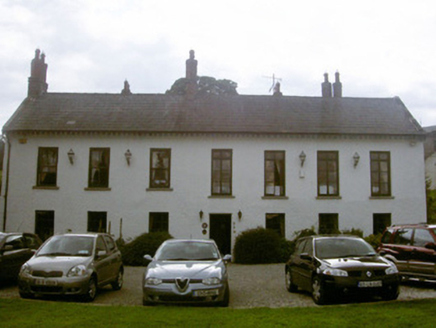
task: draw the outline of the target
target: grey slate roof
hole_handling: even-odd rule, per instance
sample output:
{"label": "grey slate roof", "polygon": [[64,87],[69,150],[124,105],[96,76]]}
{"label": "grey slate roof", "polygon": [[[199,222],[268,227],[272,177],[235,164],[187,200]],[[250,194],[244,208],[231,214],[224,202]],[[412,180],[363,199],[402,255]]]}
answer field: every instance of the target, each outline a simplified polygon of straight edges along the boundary
{"label": "grey slate roof", "polygon": [[47,93],[35,98],[26,98],[3,128],[3,132],[50,132],[113,132],[164,133],[168,132],[286,134],[335,134],[364,135],[424,135],[423,130],[413,117],[399,98],[336,98],[281,96],[260,96],[250,95],[218,96],[210,95],[189,99],[183,96],[160,94],[135,94],[129,95],[107,94]]}

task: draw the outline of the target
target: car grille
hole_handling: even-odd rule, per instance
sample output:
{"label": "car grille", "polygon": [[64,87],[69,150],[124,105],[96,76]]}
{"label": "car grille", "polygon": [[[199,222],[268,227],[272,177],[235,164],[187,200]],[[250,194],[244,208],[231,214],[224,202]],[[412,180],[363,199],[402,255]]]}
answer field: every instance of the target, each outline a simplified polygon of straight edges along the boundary
{"label": "car grille", "polygon": [[[190,284],[201,283],[202,283],[203,280],[201,279],[190,279],[189,282]],[[176,279],[163,279],[162,282],[165,283],[175,283]]]}
{"label": "car grille", "polygon": [[37,293],[55,293],[57,294],[62,292],[62,287],[50,286],[31,286],[31,288],[32,292]]}
{"label": "car grille", "polygon": [[362,270],[352,271],[348,271],[348,275],[351,277],[368,277],[366,273],[369,272],[371,272],[371,276],[374,277],[379,277],[384,276],[386,275],[385,270],[372,270],[368,269],[370,270]]}
{"label": "car grille", "polygon": [[48,271],[50,272],[40,270],[36,270],[32,272],[32,276],[36,277],[53,278],[57,277],[61,277],[63,276],[63,272],[61,271]]}

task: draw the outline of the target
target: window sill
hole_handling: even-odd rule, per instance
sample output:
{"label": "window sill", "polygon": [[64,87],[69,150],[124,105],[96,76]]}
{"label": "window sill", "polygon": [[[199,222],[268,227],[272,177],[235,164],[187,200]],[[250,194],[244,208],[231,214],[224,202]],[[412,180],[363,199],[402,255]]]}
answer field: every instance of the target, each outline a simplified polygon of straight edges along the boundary
{"label": "window sill", "polygon": [[262,196],[262,199],[267,200],[287,200],[290,198],[287,196]]}
{"label": "window sill", "polygon": [[232,195],[211,195],[207,197],[210,199],[233,199],[236,197]]}
{"label": "window sill", "polygon": [[386,200],[395,199],[395,197],[393,196],[370,196],[369,199],[372,200]]}
{"label": "window sill", "polygon": [[83,189],[86,191],[111,191],[111,188],[107,188],[95,187],[88,187]]}
{"label": "window sill", "polygon": [[319,200],[339,200],[343,198],[340,196],[317,196],[316,199]]}
{"label": "window sill", "polygon": [[149,191],[157,191],[172,192],[173,190],[173,188],[148,188],[146,189],[147,193]]}
{"label": "window sill", "polygon": [[33,186],[32,189],[37,190],[58,190],[61,189],[57,186]]}

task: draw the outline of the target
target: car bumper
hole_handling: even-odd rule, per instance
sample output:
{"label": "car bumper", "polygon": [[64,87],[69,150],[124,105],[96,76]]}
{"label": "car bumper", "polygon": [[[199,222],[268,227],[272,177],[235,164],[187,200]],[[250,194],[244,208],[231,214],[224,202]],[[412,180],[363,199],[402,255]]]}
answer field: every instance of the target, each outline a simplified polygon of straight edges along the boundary
{"label": "car bumper", "polygon": [[383,293],[389,292],[398,289],[400,283],[398,275],[392,275],[371,279],[366,279],[366,280],[354,278],[346,277],[323,277],[324,288],[330,292],[341,292],[346,295],[351,294],[362,294],[383,295]]}
{"label": "car bumper", "polygon": [[178,290],[175,284],[163,284],[156,286],[143,286],[143,304],[168,304],[172,303],[177,304],[177,303],[192,304],[209,304],[224,302],[227,286],[223,284],[212,286],[208,286],[201,284],[192,284],[186,291],[182,292]]}
{"label": "car bumper", "polygon": [[89,276],[61,278],[41,278],[29,276],[25,277],[19,276],[18,282],[18,286],[20,293],[28,294],[33,295],[79,295],[86,294],[88,291]]}

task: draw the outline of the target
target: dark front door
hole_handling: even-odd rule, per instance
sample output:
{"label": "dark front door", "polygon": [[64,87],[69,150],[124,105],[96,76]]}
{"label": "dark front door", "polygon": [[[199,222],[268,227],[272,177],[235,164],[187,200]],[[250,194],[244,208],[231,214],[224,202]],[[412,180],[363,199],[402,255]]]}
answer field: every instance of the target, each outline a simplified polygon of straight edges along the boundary
{"label": "dark front door", "polygon": [[231,254],[231,214],[210,214],[210,239],[213,239],[216,243],[222,255]]}

